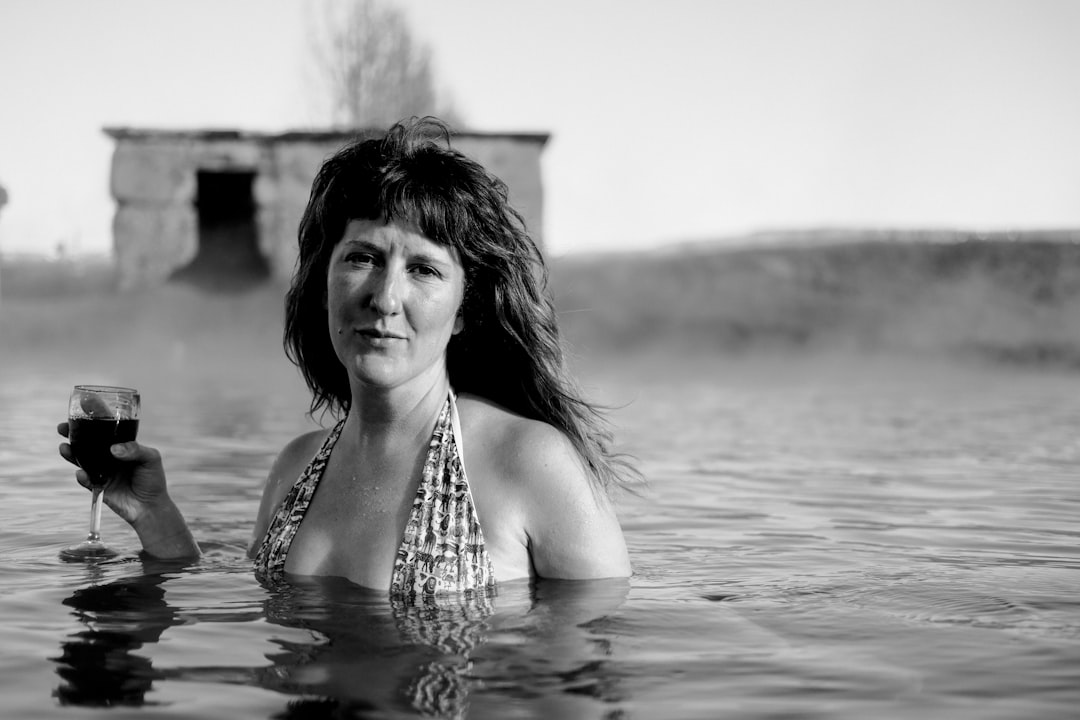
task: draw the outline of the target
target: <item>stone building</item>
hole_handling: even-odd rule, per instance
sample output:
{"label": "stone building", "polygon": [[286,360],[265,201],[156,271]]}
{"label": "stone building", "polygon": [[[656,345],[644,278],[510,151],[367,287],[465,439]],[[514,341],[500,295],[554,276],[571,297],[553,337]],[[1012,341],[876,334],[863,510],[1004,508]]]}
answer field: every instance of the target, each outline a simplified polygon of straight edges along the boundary
{"label": "stone building", "polygon": [[[185,279],[211,289],[237,289],[268,280],[287,281],[294,269],[297,247],[297,229],[317,170],[326,158],[357,135],[345,132],[289,132],[274,134],[227,130],[178,131],[113,127],[104,130],[115,142],[111,173],[111,192],[116,204],[112,233],[120,286],[124,289],[153,286],[170,279]],[[454,134],[451,146],[476,160],[509,185],[511,203],[523,216],[532,235],[542,247],[543,191],[539,158],[549,135],[542,133],[497,133],[463,132]]]}

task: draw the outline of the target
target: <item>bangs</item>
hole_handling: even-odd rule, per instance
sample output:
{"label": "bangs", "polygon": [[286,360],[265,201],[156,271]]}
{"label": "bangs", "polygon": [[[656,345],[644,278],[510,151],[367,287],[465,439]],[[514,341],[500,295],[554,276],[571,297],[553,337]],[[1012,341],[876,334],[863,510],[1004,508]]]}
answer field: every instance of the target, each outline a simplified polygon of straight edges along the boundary
{"label": "bangs", "polygon": [[413,224],[424,236],[437,243],[462,251],[472,223],[470,218],[475,206],[474,179],[464,172],[457,158],[447,158],[447,150],[429,146],[418,150],[392,167],[386,168],[382,178],[377,179],[376,207],[372,208],[377,214],[367,218],[404,221]]}
{"label": "bangs", "polygon": [[347,147],[327,164],[324,184],[316,195],[322,195],[315,214],[321,230],[321,242],[332,245],[340,239],[349,220],[408,223],[433,242],[457,251],[462,260],[471,266],[487,252],[498,252],[491,239],[501,235],[507,220],[501,209],[506,200],[505,186],[474,161],[440,141],[438,136],[418,127],[408,132],[398,129],[381,138],[368,138]]}
{"label": "bangs", "polygon": [[365,219],[376,219],[388,222],[396,221],[410,224],[419,229],[422,235],[440,245],[451,247],[459,251],[463,250],[458,229],[463,218],[460,208],[436,195],[415,192],[418,188],[404,187],[402,192],[393,194],[379,201],[376,215]]}

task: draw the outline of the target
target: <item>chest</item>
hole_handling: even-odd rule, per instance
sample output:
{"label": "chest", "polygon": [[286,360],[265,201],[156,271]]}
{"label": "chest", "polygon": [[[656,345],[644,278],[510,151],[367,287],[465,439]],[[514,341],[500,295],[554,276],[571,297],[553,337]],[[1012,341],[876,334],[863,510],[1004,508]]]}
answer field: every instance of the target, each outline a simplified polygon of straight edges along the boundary
{"label": "chest", "polygon": [[417,492],[424,457],[393,460],[364,460],[345,453],[335,453],[331,457],[308,506],[288,553],[285,568],[288,572],[305,575],[326,575],[344,577],[356,583],[373,588],[389,587],[394,564]]}
{"label": "chest", "polygon": [[386,454],[382,460],[363,457],[339,445],[334,447],[299,523],[286,555],[284,569],[291,574],[342,577],[366,587],[381,589],[390,585],[399,551],[411,551],[404,539],[415,504],[419,506],[418,518],[411,526],[425,542],[429,535],[444,536],[465,525],[461,520],[448,520],[438,508],[470,501],[497,580],[509,580],[531,576],[533,572],[520,508],[499,478],[482,443],[474,442],[467,470],[462,453],[456,455],[460,463],[461,483],[446,482],[446,464],[439,464],[440,487],[433,499],[433,484],[421,481],[425,463],[431,460],[425,450],[407,458],[400,453]]}

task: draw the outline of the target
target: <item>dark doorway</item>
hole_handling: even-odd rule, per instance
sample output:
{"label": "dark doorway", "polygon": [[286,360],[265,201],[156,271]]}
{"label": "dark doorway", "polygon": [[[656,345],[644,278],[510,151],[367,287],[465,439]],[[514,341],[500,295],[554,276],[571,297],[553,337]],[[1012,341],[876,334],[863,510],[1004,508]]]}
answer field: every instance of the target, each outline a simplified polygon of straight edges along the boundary
{"label": "dark doorway", "polygon": [[248,171],[198,171],[197,178],[198,251],[195,258],[189,265],[174,272],[171,279],[190,283],[210,290],[225,291],[245,290],[266,280],[270,275],[270,269],[265,257],[259,252],[253,189],[255,173]]}

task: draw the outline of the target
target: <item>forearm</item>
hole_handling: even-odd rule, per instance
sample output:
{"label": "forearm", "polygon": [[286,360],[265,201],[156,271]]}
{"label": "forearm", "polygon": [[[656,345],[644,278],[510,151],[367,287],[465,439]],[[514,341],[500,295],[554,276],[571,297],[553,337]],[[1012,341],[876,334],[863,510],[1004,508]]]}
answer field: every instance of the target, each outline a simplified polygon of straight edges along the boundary
{"label": "forearm", "polygon": [[201,553],[200,549],[178,508],[170,499],[167,505],[154,508],[143,513],[132,525],[138,536],[145,552],[156,558],[168,560],[174,559],[197,558]]}

